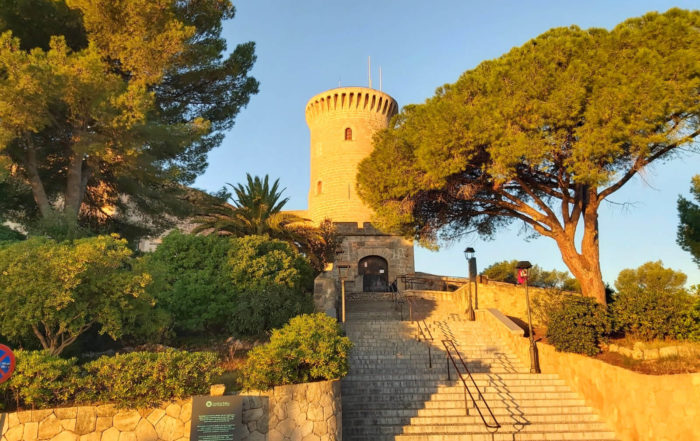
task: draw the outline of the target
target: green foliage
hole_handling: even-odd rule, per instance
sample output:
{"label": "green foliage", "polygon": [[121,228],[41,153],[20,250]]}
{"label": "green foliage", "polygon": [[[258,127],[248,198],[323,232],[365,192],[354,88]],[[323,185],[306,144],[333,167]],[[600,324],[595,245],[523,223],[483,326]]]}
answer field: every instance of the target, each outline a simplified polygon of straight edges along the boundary
{"label": "green foliage", "polygon": [[648,262],[636,269],[626,269],[621,271],[615,283],[617,293],[611,306],[614,324],[616,329],[636,338],[646,340],[669,338],[688,339],[700,335],[700,316],[697,308],[698,300],[683,288],[687,278],[684,273],[663,267],[661,261]]}
{"label": "green foliage", "polygon": [[348,353],[352,345],[349,339],[343,336],[341,329],[336,320],[321,313],[293,317],[282,329],[274,330],[269,343],[256,347],[250,351],[241,376],[242,385],[246,389],[266,390],[278,385],[293,384],[341,378],[348,373]]}
{"label": "green foliage", "polygon": [[[538,265],[534,265],[528,272],[528,285],[543,288],[553,288],[567,291],[580,292],[581,288],[576,279],[572,278],[568,272],[564,271],[550,270],[551,271],[544,270]],[[497,262],[484,269],[482,273],[492,280],[500,281],[510,283],[517,283],[516,268],[517,260]]]}
{"label": "green foliage", "polygon": [[594,355],[600,352],[599,345],[605,335],[609,334],[611,330],[610,320],[605,306],[598,303],[592,298],[571,294],[567,294],[561,303],[560,307],[552,310],[549,316],[547,332],[547,340],[559,351],[571,352]]}
{"label": "green foliage", "polygon": [[46,351],[31,351],[15,350],[16,364],[14,373],[6,383],[0,384],[0,395],[4,395],[7,404],[11,398],[17,407],[26,408],[39,408],[61,406],[73,399],[77,390],[81,385],[81,378],[75,358],[65,359],[52,355]]}
{"label": "green foliage", "polygon": [[172,0],[132,0],[116,3],[109,0],[0,0],[0,203],[0,209],[25,226],[56,214],[95,232],[118,232],[135,236],[156,232],[172,225],[173,216],[190,215],[200,195],[184,188],[206,169],[206,154],[221,143],[223,131],[231,127],[235,117],[259,88],[256,80],[248,76],[255,59],[253,42],[239,45],[226,56],[226,41],[221,37],[222,21],[233,18],[235,9],[229,0],[203,0],[195,3]]}
{"label": "green foliage", "polygon": [[204,352],[189,352],[170,350],[156,353],[146,352],[135,352],[102,357],[81,366],[77,365],[75,358],[63,359],[43,351],[26,351],[20,350],[16,352],[17,362],[16,369],[9,381],[0,385],[0,396],[4,396],[7,405],[12,399],[18,408],[42,408],[62,406],[73,403],[114,403],[120,407],[141,407],[156,406],[165,401],[206,393],[213,377],[222,373],[216,353]]}
{"label": "green foliage", "polygon": [[183,234],[175,230],[166,236],[156,250],[146,258],[145,268],[153,276],[153,283],[148,288],[149,293],[158,300],[157,307],[166,311],[172,315],[176,333],[189,333],[216,332],[226,330],[235,304],[236,288],[231,282],[228,256],[232,243],[228,240],[213,236],[198,236]]}
{"label": "green foliage", "polygon": [[112,402],[121,407],[145,407],[156,406],[165,401],[176,398],[183,398],[193,395],[207,393],[213,377],[222,373],[217,354],[209,352],[191,352],[168,350],[164,352],[135,352],[101,357],[82,366],[87,375],[80,400],[85,401]]}
{"label": "green foliage", "polygon": [[0,244],[4,242],[14,242],[23,240],[26,238],[23,234],[16,231],[4,225],[0,224]]}
{"label": "green foliage", "polygon": [[548,289],[543,292],[535,294],[531,293],[532,298],[531,305],[533,317],[535,322],[544,326],[548,326],[550,317],[553,311],[560,309],[567,295],[564,291],[556,289]]}
{"label": "green foliage", "polygon": [[229,185],[235,194],[231,197],[232,203],[219,203],[208,206],[205,213],[194,220],[198,225],[192,232],[197,233],[213,233],[221,235],[240,237],[251,235],[268,235],[272,238],[288,242],[295,250],[309,254],[331,239],[318,228],[311,225],[309,220],[292,213],[281,211],[289,198],[282,198],[283,189],[279,189],[279,178],[270,186],[268,175],[263,178],[246,174],[247,184]]}
{"label": "green foliage", "polygon": [[693,179],[693,184],[690,190],[697,204],[680,196],[677,204],[680,220],[677,233],[677,242],[683,250],[690,252],[696,264],[700,265],[700,204],[700,175],[696,175]]}
{"label": "green foliage", "polygon": [[142,303],[151,304],[144,291],[151,278],[148,274],[135,272],[130,268],[133,263],[132,252],[127,246],[126,241],[113,236],[101,236],[68,242],[57,242],[48,239],[34,238],[0,248],[0,333],[9,338],[17,339],[33,333],[39,340],[43,348],[56,355],[77,339],[81,334],[94,325],[99,325],[99,332],[115,339],[122,335],[127,324],[134,320],[134,312]]}
{"label": "green foliage", "polygon": [[310,311],[312,307],[309,292],[313,282],[313,271],[307,260],[292,249],[287,243],[264,236],[249,236],[238,238],[187,235],[174,231],[164,238],[163,242],[153,254],[147,257],[146,268],[153,276],[154,282],[148,289],[158,301],[159,307],[172,314],[178,334],[228,332],[241,336],[254,336],[281,325],[295,315]]}
{"label": "green foliage", "polygon": [[555,240],[571,273],[582,283],[582,292],[605,302],[605,291],[599,264],[598,210],[603,201],[623,186],[644,167],[684,149],[696,150],[700,125],[700,101],[696,100],[700,79],[700,11],[670,10],[665,13],[652,13],[623,22],[609,31],[598,28],[583,30],[575,26],[552,29],[496,59],[487,61],[461,75],[456,83],[445,85],[423,104],[404,107],[392,126],[376,135],[374,152],[358,166],[358,194],[376,211],[376,220],[382,228],[430,243],[475,232],[489,238],[510,222],[522,222],[531,231]]}

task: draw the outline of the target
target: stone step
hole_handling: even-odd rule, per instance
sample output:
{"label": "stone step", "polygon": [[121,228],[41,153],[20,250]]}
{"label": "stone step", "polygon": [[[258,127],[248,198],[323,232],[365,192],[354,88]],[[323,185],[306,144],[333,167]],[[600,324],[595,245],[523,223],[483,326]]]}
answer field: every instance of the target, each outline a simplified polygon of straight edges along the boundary
{"label": "stone step", "polygon": [[[386,410],[398,408],[405,409],[465,409],[465,402],[463,398],[456,400],[405,401],[384,401],[380,400],[372,401],[353,400],[343,401],[343,410],[382,409]],[[491,409],[502,408],[518,409],[522,410],[540,407],[556,407],[585,406],[585,400],[578,398],[546,399],[519,399],[516,404],[512,401],[490,400],[487,397],[486,401]],[[470,408],[473,407],[469,401]]]}
{"label": "stone step", "polygon": [[[448,394],[463,393],[464,388],[462,385],[454,386],[439,386],[435,387],[423,386],[404,387],[386,386],[382,387],[361,385],[350,385],[346,383],[342,385],[342,394],[354,394],[358,395],[367,394],[375,394],[379,393],[386,394]],[[475,382],[482,394],[493,393],[503,394],[542,393],[558,393],[565,392],[570,393],[571,389],[565,385],[539,385],[501,386]],[[475,393],[474,388],[468,383],[472,392]]]}
{"label": "stone step", "polygon": [[[353,426],[348,429],[347,433],[367,436],[372,435],[428,434],[441,433],[446,435],[453,434],[468,434],[489,433],[481,420],[470,424],[463,424],[411,425],[406,426],[394,425],[363,425]],[[607,431],[605,424],[598,422],[539,424],[529,424],[524,421],[516,424],[498,422],[502,425],[498,433],[519,433],[517,434],[544,432],[553,433],[569,433],[584,432],[591,433]],[[487,419],[489,423],[494,422]]]}
{"label": "stone step", "polygon": [[[424,372],[419,373],[411,372],[402,372],[401,375],[392,375],[385,373],[363,375],[351,372],[348,376],[344,377],[342,381],[377,381],[381,382],[386,381],[433,381],[438,382],[442,381],[447,382],[447,374],[444,369],[433,368],[432,370],[428,369]],[[554,374],[533,374],[522,372],[514,372],[510,373],[472,373],[472,377],[476,380],[488,380],[497,379],[502,381],[519,380],[532,380],[536,381],[553,380],[559,380],[558,376]],[[451,381],[455,383],[459,380],[453,378]]]}
{"label": "stone step", "polygon": [[[463,405],[461,408],[441,409],[422,408],[416,409],[343,409],[343,418],[351,419],[356,418],[368,419],[369,418],[400,418],[408,420],[421,417],[431,417],[442,418],[446,417],[467,418]],[[587,419],[592,417],[597,422],[598,416],[594,414],[592,408],[585,406],[541,406],[528,409],[527,416],[535,418],[548,417],[566,417]],[[518,408],[500,407],[491,407],[492,411],[497,418],[500,416],[509,417],[514,414],[519,414]]]}
{"label": "stone step", "polygon": [[390,435],[385,438],[370,437],[368,438],[350,438],[345,440],[348,441],[363,439],[379,441],[389,440],[396,441],[514,441],[540,441],[544,440],[551,441],[559,441],[580,440],[593,441],[616,440],[615,434],[609,431],[589,432],[551,432],[534,432],[532,433],[506,432],[468,434],[412,434]]}
{"label": "stone step", "polygon": [[[356,381],[351,378],[345,377],[341,383],[344,391],[345,387],[366,388],[390,388],[400,390],[404,390],[412,388],[426,388],[426,390],[432,390],[457,387],[455,388],[460,389],[463,387],[460,381],[456,380],[440,382],[428,385],[424,381],[416,380],[409,380],[405,381],[399,380],[387,380],[381,381],[362,380]],[[538,379],[535,375],[534,378],[524,378],[520,379],[516,378],[507,379],[491,378],[485,378],[479,374],[479,377],[474,377],[476,384],[480,387],[490,386],[495,387],[522,387],[526,386],[539,387],[564,386],[568,388],[564,380],[558,379]]]}

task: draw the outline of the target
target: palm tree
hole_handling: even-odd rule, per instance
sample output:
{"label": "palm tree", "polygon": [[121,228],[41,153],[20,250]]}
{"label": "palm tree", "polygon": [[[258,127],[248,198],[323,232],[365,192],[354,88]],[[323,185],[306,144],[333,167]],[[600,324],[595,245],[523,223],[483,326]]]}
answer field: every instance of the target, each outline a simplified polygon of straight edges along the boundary
{"label": "palm tree", "polygon": [[292,213],[281,211],[289,199],[281,197],[284,189],[279,190],[279,178],[270,186],[267,174],[263,179],[257,176],[253,177],[247,173],[247,182],[245,186],[240,183],[236,185],[227,184],[233,191],[233,195],[229,198],[232,203],[225,202],[208,207],[206,213],[194,219],[197,227],[193,229],[193,233],[228,235],[239,237],[250,235],[262,235],[266,234],[273,238],[287,241],[298,251],[306,252],[309,242],[319,240],[320,230],[311,225],[309,220]]}

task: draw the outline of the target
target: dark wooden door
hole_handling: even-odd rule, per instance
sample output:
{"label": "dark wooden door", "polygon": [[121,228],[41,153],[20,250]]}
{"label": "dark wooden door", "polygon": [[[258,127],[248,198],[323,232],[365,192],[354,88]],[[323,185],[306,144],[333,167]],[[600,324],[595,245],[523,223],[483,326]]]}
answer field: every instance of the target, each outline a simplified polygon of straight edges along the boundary
{"label": "dark wooden door", "polygon": [[388,288],[388,264],[386,260],[378,256],[369,256],[359,260],[359,274],[363,276],[363,292],[386,292]]}

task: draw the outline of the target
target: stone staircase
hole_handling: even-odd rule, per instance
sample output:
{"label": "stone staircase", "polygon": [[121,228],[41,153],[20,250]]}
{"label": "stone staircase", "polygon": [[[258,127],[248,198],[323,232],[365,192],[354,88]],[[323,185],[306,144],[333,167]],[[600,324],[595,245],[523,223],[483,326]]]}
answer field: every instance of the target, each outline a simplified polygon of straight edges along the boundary
{"label": "stone staircase", "polygon": [[[450,306],[427,302],[415,306],[414,317],[426,325],[434,340],[419,341],[420,332],[416,322],[402,321],[392,302],[386,299],[370,300],[365,297],[348,302],[346,332],[355,345],[350,356],[350,373],[342,380],[343,436],[344,441],[377,441],[400,440],[404,441],[593,440],[612,440],[616,437],[589,406],[554,374],[533,374],[478,322],[470,322],[450,311]],[[500,426],[499,430],[487,429],[468,396],[465,409],[465,389],[453,370],[448,380],[446,355],[442,339],[453,341]],[[493,421],[484,404],[479,404],[487,422]],[[428,345],[431,353],[432,369],[429,362]],[[474,397],[476,392],[468,382]]]}

